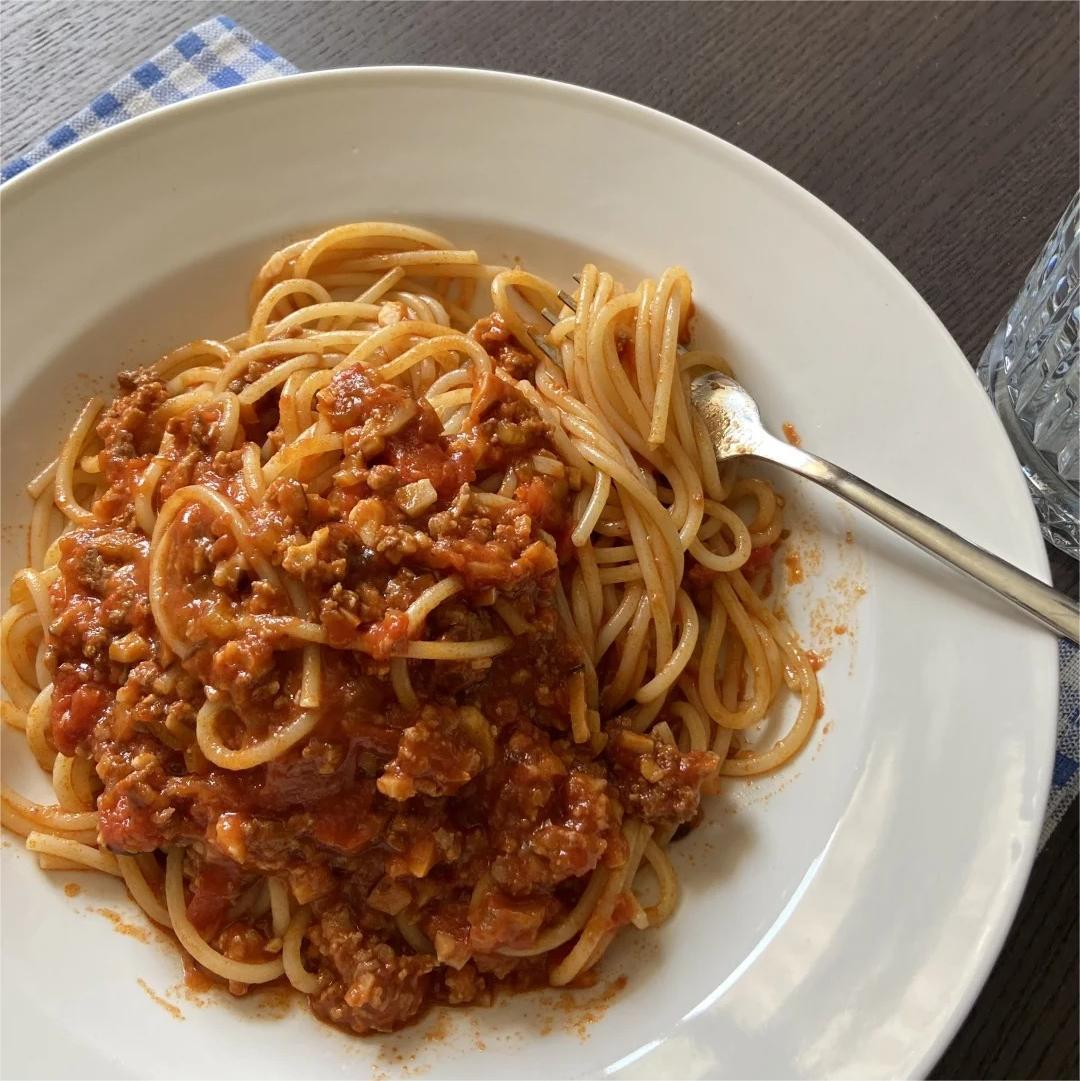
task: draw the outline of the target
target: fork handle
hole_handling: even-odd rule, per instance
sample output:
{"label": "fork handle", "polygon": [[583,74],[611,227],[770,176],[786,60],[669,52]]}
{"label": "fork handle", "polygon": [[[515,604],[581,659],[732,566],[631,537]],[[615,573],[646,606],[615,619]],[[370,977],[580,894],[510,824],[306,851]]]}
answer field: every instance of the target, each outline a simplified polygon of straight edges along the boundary
{"label": "fork handle", "polygon": [[844,469],[770,435],[755,446],[753,456],[784,466],[853,504],[869,515],[929,553],[986,586],[1041,621],[1061,636],[1080,643],[1080,607],[1064,594],[980,547]]}

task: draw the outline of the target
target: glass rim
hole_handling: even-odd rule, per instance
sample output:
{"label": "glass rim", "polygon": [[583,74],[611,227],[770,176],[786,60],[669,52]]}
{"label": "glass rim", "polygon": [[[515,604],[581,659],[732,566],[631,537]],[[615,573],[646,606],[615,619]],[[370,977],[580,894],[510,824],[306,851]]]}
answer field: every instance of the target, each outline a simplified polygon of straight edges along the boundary
{"label": "glass rim", "polygon": [[1068,502],[1074,520],[1080,519],[1080,488],[1073,485],[1057,471],[1038,448],[1034,445],[1017,417],[1007,383],[1002,377],[1005,370],[1003,364],[991,373],[990,395],[998,415],[1006,430],[1015,453],[1030,481],[1042,490]]}

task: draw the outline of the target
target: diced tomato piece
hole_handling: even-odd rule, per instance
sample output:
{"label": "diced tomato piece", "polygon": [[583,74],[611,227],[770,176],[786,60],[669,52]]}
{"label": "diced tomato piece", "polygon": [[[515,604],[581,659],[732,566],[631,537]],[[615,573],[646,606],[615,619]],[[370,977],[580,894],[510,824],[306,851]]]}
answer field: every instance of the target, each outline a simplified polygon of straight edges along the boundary
{"label": "diced tomato piece", "polygon": [[391,656],[397,644],[406,640],[408,636],[409,622],[407,615],[402,611],[394,609],[387,612],[383,618],[361,634],[360,639],[363,649],[376,658],[385,660]]}
{"label": "diced tomato piece", "polygon": [[387,817],[386,812],[374,812],[375,787],[373,782],[362,782],[360,786],[350,792],[332,796],[320,802],[313,812],[314,822],[312,833],[316,840],[328,846],[347,852],[356,852],[370,844],[381,832]]}
{"label": "diced tomato piece", "polygon": [[204,937],[211,937],[218,930],[240,889],[241,875],[240,868],[233,864],[204,863],[192,883],[191,894],[187,907],[187,916]]}
{"label": "diced tomato piece", "polygon": [[750,555],[743,567],[741,568],[745,575],[749,575],[772,563],[775,553],[775,551],[772,545],[764,545],[751,551]]}
{"label": "diced tomato piece", "polygon": [[81,684],[69,695],[59,695],[54,704],[52,723],[52,737],[58,751],[69,756],[73,755],[79,743],[89,736],[109,705],[110,697],[108,690],[99,684],[90,682]]}
{"label": "diced tomato piece", "polygon": [[549,482],[543,476],[536,476],[518,486],[515,493],[516,498],[525,505],[533,519],[540,527],[553,534],[559,534],[564,528],[566,517],[566,509],[554,496]]}

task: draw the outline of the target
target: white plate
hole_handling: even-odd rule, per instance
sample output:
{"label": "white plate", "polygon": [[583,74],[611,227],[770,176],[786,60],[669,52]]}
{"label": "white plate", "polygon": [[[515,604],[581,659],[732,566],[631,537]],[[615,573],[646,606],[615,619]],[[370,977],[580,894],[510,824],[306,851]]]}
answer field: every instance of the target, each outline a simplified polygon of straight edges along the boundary
{"label": "white plate", "polygon": [[[830,501],[799,489],[796,510],[804,556],[823,565],[787,602],[811,640],[840,620],[856,627],[822,672],[829,727],[786,774],[746,789],[733,782],[705,827],[676,853],[685,893],[678,915],[659,932],[627,941],[605,967],[630,974],[627,989],[591,1009],[593,1024],[544,998],[511,998],[493,1010],[454,1011],[389,1039],[353,1040],[317,1023],[299,1007],[276,1019],[258,1001],[194,1006],[175,990],[179,960],[163,947],[120,936],[93,908],[113,908],[140,922],[115,887],[85,878],[74,902],[8,838],[3,851],[3,1056],[6,1075],[298,1077],[429,1072],[442,1077],[913,1075],[930,1069],[973,1001],[1012,920],[1034,853],[1049,780],[1056,684],[1054,640],[993,600]],[[240,325],[249,277],[268,250],[326,223],[377,218],[428,224],[492,260],[519,256],[563,282],[587,258],[638,273],[680,262],[694,275],[701,333],[724,349],[774,425],[794,420],[808,446],[854,469],[987,547],[1045,577],[1045,554],[1015,459],[963,356],[926,305],[882,255],[817,200],[755,159],[694,128],[627,102],[566,86],[507,75],[434,69],[373,69],[317,74],[243,88],[157,112],[73,147],[3,188],[3,512],[8,527],[27,518],[20,486],[49,456],[93,382],[195,336],[223,336]],[[24,557],[21,532],[4,534],[5,579]],[[146,990],[170,997],[186,1017],[180,1024]]]}

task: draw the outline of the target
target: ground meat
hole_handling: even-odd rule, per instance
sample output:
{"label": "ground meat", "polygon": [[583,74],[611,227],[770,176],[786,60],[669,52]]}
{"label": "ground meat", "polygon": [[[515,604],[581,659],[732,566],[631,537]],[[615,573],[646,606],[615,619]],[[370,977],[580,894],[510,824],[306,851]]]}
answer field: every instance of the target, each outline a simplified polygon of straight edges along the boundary
{"label": "ground meat", "polygon": [[582,770],[574,770],[560,792],[562,804],[558,820],[544,823],[528,839],[529,850],[549,864],[551,875],[557,880],[583,876],[595,868],[606,851],[618,828],[621,816],[609,792],[609,785],[605,779]]}
{"label": "ground meat", "polygon": [[511,333],[500,316],[497,314],[478,321],[473,332],[500,369],[515,380],[528,378],[536,367],[536,359],[527,351],[513,344]]}
{"label": "ground meat", "polygon": [[482,375],[470,413],[470,426],[465,437],[470,446],[471,454],[478,469],[503,467],[515,458],[530,454],[546,446],[551,433],[551,428],[510,382],[493,373]]}
{"label": "ground meat", "polygon": [[320,971],[327,975],[326,984],[312,997],[312,1006],[317,1015],[361,1034],[373,1031],[390,1032],[410,1021],[422,1008],[428,995],[436,962],[432,956],[398,954],[389,944],[369,941],[355,926],[344,907],[336,907],[325,913],[309,936],[318,956]]}
{"label": "ground meat", "polygon": [[609,855],[621,850],[620,815],[604,780],[576,761],[574,751],[539,728],[518,720],[499,741],[494,766],[480,775],[481,787],[467,791],[467,805],[486,828],[487,845],[479,860],[485,872],[489,871],[497,887],[515,899],[527,898],[540,891],[550,891],[560,883],[586,874]]}
{"label": "ground meat", "polygon": [[527,582],[551,576],[558,564],[557,552],[535,534],[536,524],[521,503],[515,502],[508,506],[487,507],[473,494],[462,493],[447,510],[433,515],[428,523],[428,531],[434,541],[421,558],[424,564],[434,570],[461,574],[469,590],[479,590],[493,586],[513,595]]}
{"label": "ground meat", "polygon": [[57,749],[70,756],[90,735],[101,718],[112,711],[112,699],[126,678],[126,665],[114,657],[118,649],[125,654],[123,639],[130,649],[153,636],[146,587],[148,541],[125,530],[103,528],[72,531],[60,540],[60,576],[49,591],[55,617],[49,628],[49,658],[53,671],[51,738]]}
{"label": "ground meat", "polygon": [[469,948],[476,953],[490,953],[503,948],[526,949],[535,942],[540,929],[549,917],[553,906],[550,897],[514,898],[495,888],[485,893],[471,914],[468,941]]}
{"label": "ground meat", "polygon": [[457,862],[462,856],[464,845],[462,834],[452,821],[447,821],[445,804],[431,798],[419,795],[408,801],[394,804],[395,811],[387,827],[383,840],[392,853],[386,864],[387,873],[393,877],[426,878],[437,865]]}
{"label": "ground meat", "polygon": [[384,769],[378,781],[378,791],[395,800],[405,800],[419,792],[431,796],[452,795],[490,764],[494,756],[494,729],[475,707],[455,708],[424,706],[418,721],[403,732],[396,756]]}
{"label": "ground meat", "polygon": [[99,830],[103,842],[111,850],[123,853],[150,852],[162,847],[175,832],[175,809],[165,792],[170,772],[170,757],[147,737],[139,737],[123,745],[105,739],[96,747],[97,773],[105,787],[98,800]]}
{"label": "ground meat", "polygon": [[211,679],[213,686],[228,690],[239,707],[265,705],[273,700],[281,690],[282,680],[276,669],[276,655],[269,642],[252,631],[242,637],[230,640],[215,651],[211,665]]}
{"label": "ground meat", "polygon": [[610,741],[605,753],[612,766],[614,783],[625,808],[645,821],[675,824],[690,821],[698,811],[702,787],[715,776],[719,767],[719,758],[710,751],[681,752],[676,747],[627,730],[616,733]]}
{"label": "ground meat", "polygon": [[359,580],[369,571],[375,569],[376,551],[362,542],[355,529],[344,523],[333,523],[316,529],[309,540],[288,546],[282,558],[282,566],[286,571],[302,580],[309,588],[320,589],[349,580]]}
{"label": "ground meat", "polygon": [[448,969],[443,976],[446,1001],[451,1005],[459,1005],[477,1002],[487,1004],[490,1000],[490,994],[486,982],[477,969],[475,965],[467,963],[459,969]]}
{"label": "ground meat", "polygon": [[105,476],[111,484],[123,483],[130,475],[124,467],[127,461],[135,457],[154,453],[161,434],[161,426],[151,424],[151,418],[168,395],[164,383],[150,372],[142,370],[132,373],[122,373],[119,378],[120,386],[128,392],[115,400],[104,412],[97,426],[97,433],[104,445],[100,458]]}
{"label": "ground meat", "polygon": [[406,422],[416,416],[416,404],[409,393],[393,384],[382,382],[374,372],[362,365],[355,365],[336,373],[334,377],[318,396],[318,409],[336,431],[343,431],[369,424],[372,431],[380,425],[387,426],[394,418],[403,417]]}
{"label": "ground meat", "polygon": [[[210,944],[236,960],[264,960],[277,950],[264,879],[273,875],[315,917],[304,944],[304,963],[322,981],[311,1005],[321,1017],[360,1033],[391,1030],[414,1019],[429,1002],[488,1002],[499,987],[524,988],[545,982],[551,957],[514,958],[574,907],[595,871],[625,862],[624,814],[673,825],[691,818],[716,763],[710,754],[685,754],[629,732],[616,733],[606,750],[571,738],[570,688],[584,660],[556,610],[561,560],[570,555],[569,518],[580,482],[555,451],[551,429],[514,384],[531,372],[533,359],[496,318],[472,331],[494,359],[493,370],[476,376],[468,414],[448,436],[431,404],[361,363],[333,369],[311,404],[320,423],[341,441],[341,454],[285,466],[260,499],[247,489],[241,446],[255,445],[263,459],[285,443],[278,389],[240,410],[235,441],[222,443],[223,404],[206,399],[166,416],[164,383],[150,370],[122,377],[122,393],[101,418],[99,463],[109,490],[94,504],[94,518],[61,539],[45,653],[54,687],[49,739],[59,751],[91,760],[97,777],[100,840],[112,851],[131,855],[183,848],[188,914]],[[165,571],[154,606],[168,625],[156,626],[149,595],[150,540],[141,530],[135,496],[152,461],[161,467],[151,512],[188,484],[202,484],[229,501],[235,516],[197,502],[183,508],[159,540]],[[269,761],[238,770],[215,766],[203,719],[230,750],[250,748],[309,714],[315,710],[314,728]],[[501,640],[494,655],[437,662],[407,658],[417,637],[446,644]],[[408,615],[417,598],[452,575],[456,591],[421,619]],[[235,394],[271,369],[259,361],[229,384]],[[409,317],[398,300],[381,305],[386,326]],[[634,915],[625,897],[615,906],[613,928]],[[316,687],[302,674],[318,660]]]}
{"label": "ground meat", "polygon": [[[606,780],[579,770],[553,781],[541,813],[534,813],[528,831],[508,823],[499,848],[503,850],[492,864],[492,875],[508,892],[516,896],[529,893],[539,888],[548,889],[568,879],[583,876],[597,867],[613,845],[621,853],[620,812],[610,796]],[[514,839],[516,844],[507,844],[505,839]]]}

